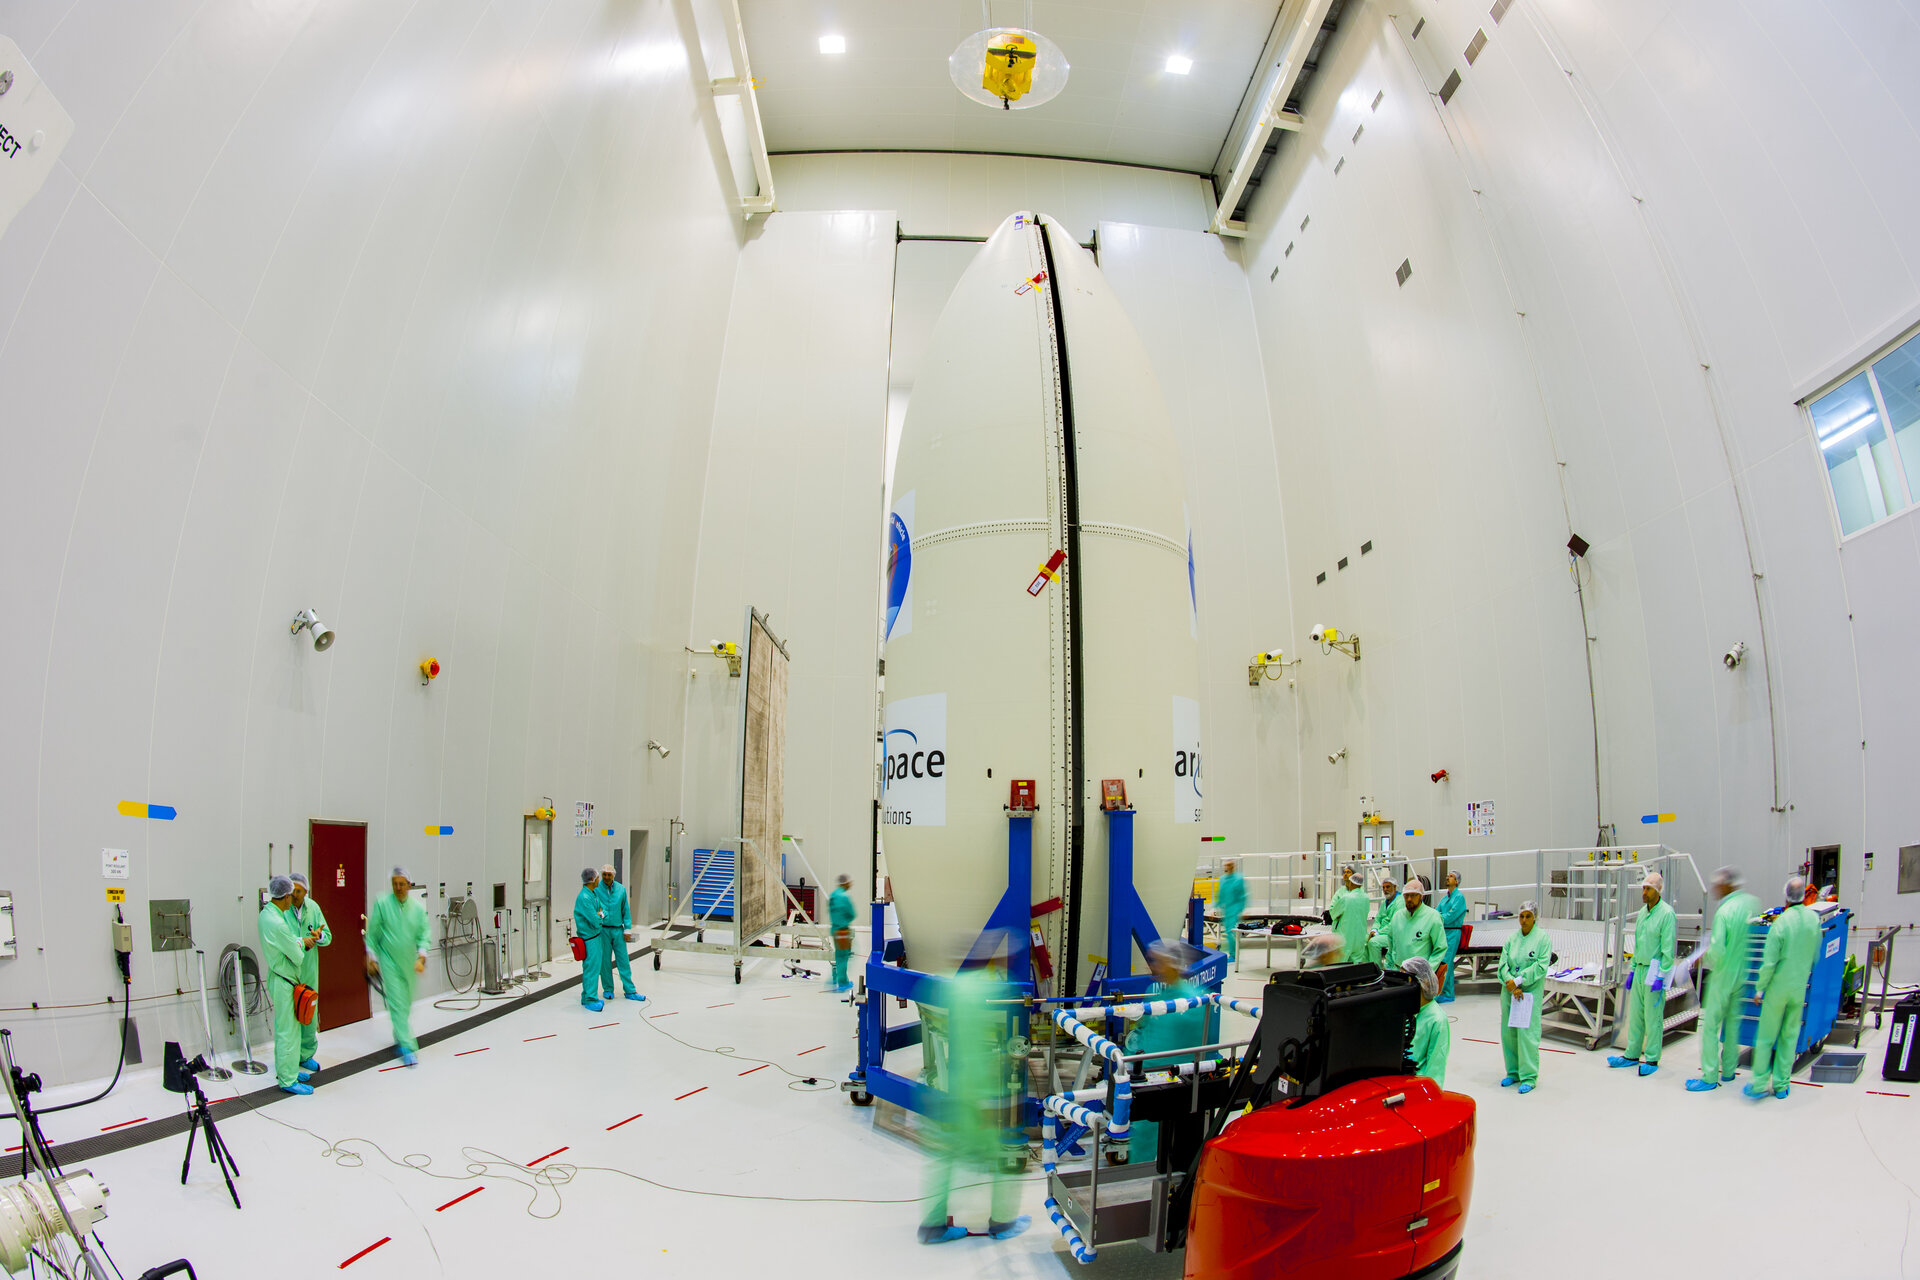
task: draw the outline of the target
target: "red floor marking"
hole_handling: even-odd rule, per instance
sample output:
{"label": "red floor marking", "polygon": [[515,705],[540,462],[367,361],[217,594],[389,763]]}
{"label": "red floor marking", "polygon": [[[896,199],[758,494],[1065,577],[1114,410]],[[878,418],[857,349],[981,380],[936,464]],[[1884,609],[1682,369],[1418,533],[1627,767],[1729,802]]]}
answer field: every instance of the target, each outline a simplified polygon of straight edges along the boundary
{"label": "red floor marking", "polygon": [[142,1116],[141,1118],[103,1127],[100,1131],[104,1133],[120,1128],[144,1122],[149,1118]]}
{"label": "red floor marking", "polygon": [[404,1068],[406,1064],[402,1063],[398,1063],[391,1066],[378,1069],[380,1072],[384,1072]]}
{"label": "red floor marking", "polygon": [[529,1163],[527,1167],[531,1168],[571,1148],[564,1146],[544,1155]]}
{"label": "red floor marking", "polygon": [[637,1113],[615,1124],[607,1127],[607,1131],[612,1131],[636,1119],[641,1118],[643,1113]]}
{"label": "red floor marking", "polygon": [[1789,1084],[1805,1087],[1824,1088],[1825,1085],[1811,1082],[1795,1080],[1790,1080]]}
{"label": "red floor marking", "polygon": [[1498,1041],[1486,1040],[1469,1037],[1462,1037],[1463,1040],[1477,1043],[1490,1044],[1498,1044]]}
{"label": "red floor marking", "polygon": [[1541,1046],[1541,1051],[1571,1055],[1575,1053],[1575,1051],[1551,1048],[1545,1046]]}
{"label": "red floor marking", "polygon": [[[1882,1096],[1904,1098],[1910,1098],[1911,1094],[1867,1090],[1867,1093],[1877,1096]],[[16,1150],[19,1148],[9,1148],[9,1150]]]}
{"label": "red floor marking", "polygon": [[489,1047],[484,1047],[457,1053],[453,1056],[467,1056],[471,1054],[488,1051]]}
{"label": "red floor marking", "polygon": [[484,1190],[484,1185],[477,1187],[437,1208],[435,1212],[443,1212]]}
{"label": "red floor marking", "polygon": [[763,998],[763,1001],[777,1000],[780,999],[791,998],[790,993],[789,995],[785,995]]}
{"label": "red floor marking", "polygon": [[620,1025],[616,1022],[611,1022],[606,1024],[598,1024],[590,1027],[587,1029],[603,1029],[607,1027]]}
{"label": "red floor marking", "polygon": [[663,1018],[669,1016],[677,1016],[677,1011],[671,1011],[673,1012],[668,1012],[651,1015],[647,1015],[651,1018]]}
{"label": "red floor marking", "polygon": [[6,1152],[9,1153],[23,1150],[22,1146],[14,1146],[6,1148]]}
{"label": "red floor marking", "polygon": [[821,1045],[805,1051],[801,1051],[795,1056],[801,1056],[824,1049],[827,1046]]}
{"label": "red floor marking", "polygon": [[686,1094],[681,1095],[673,1100],[678,1101],[693,1096],[698,1093],[707,1090],[705,1085]]}
{"label": "red floor marking", "polygon": [[759,1071],[765,1069],[769,1064],[762,1064],[737,1074],[741,1076]]}
{"label": "red floor marking", "polygon": [[550,1033],[546,1035],[533,1037],[523,1040],[523,1043],[529,1043],[550,1038],[556,1038],[557,1033]]}
{"label": "red floor marking", "polygon": [[390,1242],[391,1237],[384,1237],[379,1241],[347,1259],[340,1264],[338,1269],[343,1269],[364,1257],[385,1244]]}
{"label": "red floor marking", "polygon": [[723,1007],[730,1007],[734,1002],[722,1002],[724,1003],[707,1006],[708,1009],[713,1009]]}

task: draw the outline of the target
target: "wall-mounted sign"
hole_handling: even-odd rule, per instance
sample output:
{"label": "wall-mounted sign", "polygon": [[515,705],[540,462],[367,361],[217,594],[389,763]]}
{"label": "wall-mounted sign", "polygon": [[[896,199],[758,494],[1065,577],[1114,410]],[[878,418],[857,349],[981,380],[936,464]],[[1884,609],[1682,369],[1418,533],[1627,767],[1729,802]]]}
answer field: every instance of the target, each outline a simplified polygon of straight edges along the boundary
{"label": "wall-mounted sign", "polygon": [[130,858],[129,851],[124,849],[102,849],[102,873],[105,878],[123,880],[130,878]]}
{"label": "wall-mounted sign", "polygon": [[1481,836],[1494,836],[1496,832],[1496,819],[1495,802],[1490,800],[1482,802],[1468,802],[1467,807],[1467,833],[1468,837]]}
{"label": "wall-mounted sign", "polygon": [[75,128],[72,120],[28,64],[17,45],[0,36],[0,231],[4,231],[19,211],[41,189]]}

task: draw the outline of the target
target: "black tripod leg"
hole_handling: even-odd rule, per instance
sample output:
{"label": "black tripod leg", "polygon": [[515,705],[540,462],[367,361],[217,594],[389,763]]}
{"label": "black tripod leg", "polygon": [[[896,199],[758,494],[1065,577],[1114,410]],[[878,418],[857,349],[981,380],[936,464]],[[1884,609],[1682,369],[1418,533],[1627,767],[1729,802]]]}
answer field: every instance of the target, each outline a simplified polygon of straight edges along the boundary
{"label": "black tripod leg", "polygon": [[190,1113],[190,1119],[189,1138],[183,1160],[181,1175],[181,1185],[186,1185],[199,1122],[198,1113]]}

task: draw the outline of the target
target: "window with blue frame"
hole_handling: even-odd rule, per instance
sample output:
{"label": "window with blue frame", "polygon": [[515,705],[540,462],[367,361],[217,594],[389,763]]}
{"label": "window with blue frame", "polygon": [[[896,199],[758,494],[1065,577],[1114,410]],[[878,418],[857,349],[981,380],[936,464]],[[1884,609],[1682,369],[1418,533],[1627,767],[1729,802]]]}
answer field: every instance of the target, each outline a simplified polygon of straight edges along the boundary
{"label": "window with blue frame", "polygon": [[1804,403],[1825,465],[1843,537],[1909,508],[1920,489],[1920,333],[1915,333],[1878,358],[1867,362],[1833,389]]}

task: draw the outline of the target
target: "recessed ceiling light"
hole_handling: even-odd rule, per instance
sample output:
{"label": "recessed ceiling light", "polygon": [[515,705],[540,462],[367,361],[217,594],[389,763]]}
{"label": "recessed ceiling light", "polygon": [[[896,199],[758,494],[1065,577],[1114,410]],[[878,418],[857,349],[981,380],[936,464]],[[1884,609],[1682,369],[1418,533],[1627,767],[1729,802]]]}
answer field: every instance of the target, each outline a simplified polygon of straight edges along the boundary
{"label": "recessed ceiling light", "polygon": [[1179,55],[1170,55],[1167,59],[1165,65],[1166,72],[1178,75],[1185,75],[1190,73],[1193,64],[1191,58]]}
{"label": "recessed ceiling light", "polygon": [[819,49],[822,54],[844,54],[846,50],[846,38],[842,35],[824,35],[819,38]]}

